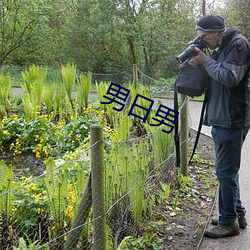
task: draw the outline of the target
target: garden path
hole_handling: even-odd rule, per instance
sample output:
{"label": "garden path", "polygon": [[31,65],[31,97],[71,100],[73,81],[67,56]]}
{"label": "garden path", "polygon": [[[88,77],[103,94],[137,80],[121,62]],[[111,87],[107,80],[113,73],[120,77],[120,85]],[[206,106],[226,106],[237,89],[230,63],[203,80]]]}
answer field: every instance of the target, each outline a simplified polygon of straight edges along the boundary
{"label": "garden path", "polygon": [[[204,237],[200,246],[198,250],[245,250],[250,249],[250,193],[249,195],[250,185],[250,131],[247,137],[243,146],[241,163],[240,178],[241,199],[247,211],[249,211],[246,215],[247,220],[249,224],[247,228],[242,230],[239,236],[234,237],[230,237],[219,239],[211,239]],[[193,129],[197,130],[201,109],[202,102],[189,101],[189,113],[190,125]],[[173,108],[173,100],[169,99],[161,99],[163,105],[168,107]],[[210,127],[203,126],[201,132],[211,137]],[[218,207],[216,202],[214,211],[212,212],[213,216],[218,216]],[[210,224],[207,226],[209,227],[212,225]]]}

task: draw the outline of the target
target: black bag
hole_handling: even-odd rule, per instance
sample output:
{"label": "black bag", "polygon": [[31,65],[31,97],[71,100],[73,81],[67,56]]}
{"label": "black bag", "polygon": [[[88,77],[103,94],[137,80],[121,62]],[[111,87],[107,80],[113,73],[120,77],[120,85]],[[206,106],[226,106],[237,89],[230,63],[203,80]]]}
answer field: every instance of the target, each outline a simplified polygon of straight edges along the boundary
{"label": "black bag", "polygon": [[181,67],[180,73],[177,78],[175,83],[176,85],[177,92],[186,95],[193,97],[196,96],[201,96],[205,91],[207,87],[207,82],[209,78],[207,73],[204,68],[203,65],[199,65],[191,58],[181,64],[180,69]]}

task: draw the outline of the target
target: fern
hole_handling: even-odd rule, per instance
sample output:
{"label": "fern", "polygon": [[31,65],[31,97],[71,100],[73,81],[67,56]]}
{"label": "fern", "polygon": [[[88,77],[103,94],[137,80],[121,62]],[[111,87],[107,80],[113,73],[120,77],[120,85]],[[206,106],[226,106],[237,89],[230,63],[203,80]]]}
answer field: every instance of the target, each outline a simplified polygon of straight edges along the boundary
{"label": "fern", "polygon": [[12,190],[14,184],[13,171],[12,166],[10,165],[7,167],[3,160],[1,161],[0,162],[0,212],[6,216],[7,221],[9,221],[11,214],[12,209],[13,201],[14,198],[12,193],[11,192],[11,188]]}
{"label": "fern", "polygon": [[74,64],[68,63],[67,62],[66,66],[61,66],[61,73],[62,81],[62,85],[66,91],[67,94],[70,100],[72,100],[72,92],[74,88],[75,84],[76,76],[76,66]]}
{"label": "fern", "polygon": [[78,78],[79,84],[79,85],[77,89],[77,98],[76,98],[78,109],[80,110],[83,108],[88,106],[89,96],[91,88],[92,76],[92,75],[89,71],[87,75],[80,75],[79,80]]}
{"label": "fern", "polygon": [[23,100],[25,104],[24,110],[27,115],[33,117],[36,115],[36,111],[40,108],[42,100],[43,94],[43,90],[45,85],[47,73],[47,68],[43,69],[37,66],[33,65],[29,68],[29,69],[22,72],[23,79],[24,81],[21,85],[21,86],[24,91],[24,95]]}
{"label": "fern", "polygon": [[46,165],[46,169],[47,173],[44,179],[44,182],[48,193],[49,201],[49,205],[54,219],[55,219],[58,226],[61,227],[63,224],[64,211],[65,211],[67,203],[67,189],[68,179],[66,173],[67,172],[62,173],[57,170],[56,171],[56,166],[53,160],[51,159],[50,158]]}

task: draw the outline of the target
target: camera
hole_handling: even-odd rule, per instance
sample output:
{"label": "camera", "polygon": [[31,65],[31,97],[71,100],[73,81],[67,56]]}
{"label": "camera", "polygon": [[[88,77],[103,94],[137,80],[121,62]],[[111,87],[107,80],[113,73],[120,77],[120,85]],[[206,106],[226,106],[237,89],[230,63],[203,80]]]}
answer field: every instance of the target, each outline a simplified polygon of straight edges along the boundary
{"label": "camera", "polygon": [[198,49],[202,50],[206,48],[207,48],[207,44],[201,37],[197,36],[183,52],[177,56],[177,59],[179,63],[182,63],[187,60],[187,59],[196,55],[198,55],[199,54],[195,51],[195,47],[200,48]]}

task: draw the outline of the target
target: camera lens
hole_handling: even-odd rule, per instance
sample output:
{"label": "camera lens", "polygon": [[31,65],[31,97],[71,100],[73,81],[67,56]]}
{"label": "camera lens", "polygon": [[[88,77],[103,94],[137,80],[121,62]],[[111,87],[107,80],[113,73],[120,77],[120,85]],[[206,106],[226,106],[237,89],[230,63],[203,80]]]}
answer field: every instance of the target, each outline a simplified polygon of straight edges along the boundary
{"label": "camera lens", "polygon": [[179,63],[183,63],[185,61],[189,58],[194,56],[198,54],[195,50],[194,48],[197,46],[193,44],[192,43],[189,47],[184,50],[181,54],[177,56],[177,60]]}
{"label": "camera lens", "polygon": [[196,55],[198,55],[199,54],[195,51],[195,47],[197,47],[201,50],[205,49],[207,47],[207,43],[200,37],[198,35],[192,42],[189,47],[186,48],[181,54],[176,57],[178,62],[181,63],[182,63],[187,60],[187,59]]}

